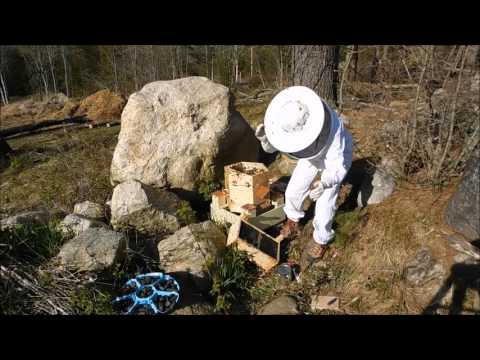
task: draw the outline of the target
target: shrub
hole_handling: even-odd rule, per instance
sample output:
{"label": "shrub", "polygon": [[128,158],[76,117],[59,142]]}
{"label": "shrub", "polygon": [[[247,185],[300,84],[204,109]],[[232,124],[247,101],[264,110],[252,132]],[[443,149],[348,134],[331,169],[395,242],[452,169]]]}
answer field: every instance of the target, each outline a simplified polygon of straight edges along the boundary
{"label": "shrub", "polygon": [[188,201],[182,200],[179,207],[176,212],[176,216],[179,218],[180,222],[184,225],[188,225],[197,222],[197,219],[196,212],[193,210]]}

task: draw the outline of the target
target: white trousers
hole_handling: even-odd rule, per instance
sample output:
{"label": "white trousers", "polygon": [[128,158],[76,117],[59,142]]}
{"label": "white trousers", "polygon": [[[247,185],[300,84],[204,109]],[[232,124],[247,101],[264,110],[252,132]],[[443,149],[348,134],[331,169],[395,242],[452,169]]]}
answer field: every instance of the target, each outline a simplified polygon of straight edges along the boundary
{"label": "white trousers", "polygon": [[[284,211],[287,217],[292,220],[297,222],[306,215],[303,210],[303,203],[309,193],[310,187],[319,170],[316,166],[312,165],[310,161],[303,159],[299,159],[297,165],[293,172],[287,187],[285,195],[285,204]],[[315,214],[313,222],[314,229],[313,236],[314,240],[318,243],[324,245],[328,244],[333,238],[335,233],[332,228],[332,224],[336,209],[335,203],[340,189],[340,185],[336,185],[330,188],[325,189],[316,202],[315,207]]]}

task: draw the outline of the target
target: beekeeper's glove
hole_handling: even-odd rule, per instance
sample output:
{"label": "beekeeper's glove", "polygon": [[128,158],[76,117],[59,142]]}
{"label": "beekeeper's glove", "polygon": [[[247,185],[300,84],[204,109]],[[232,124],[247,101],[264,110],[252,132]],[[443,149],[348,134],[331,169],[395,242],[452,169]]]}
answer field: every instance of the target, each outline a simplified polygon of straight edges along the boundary
{"label": "beekeeper's glove", "polygon": [[264,124],[261,124],[257,126],[255,133],[255,135],[260,142],[264,151],[270,153],[277,151],[270,143],[267,138],[265,131]]}
{"label": "beekeeper's glove", "polygon": [[309,193],[309,197],[314,201],[318,200],[318,199],[321,195],[325,189],[324,186],[321,181],[316,181],[313,185]]}

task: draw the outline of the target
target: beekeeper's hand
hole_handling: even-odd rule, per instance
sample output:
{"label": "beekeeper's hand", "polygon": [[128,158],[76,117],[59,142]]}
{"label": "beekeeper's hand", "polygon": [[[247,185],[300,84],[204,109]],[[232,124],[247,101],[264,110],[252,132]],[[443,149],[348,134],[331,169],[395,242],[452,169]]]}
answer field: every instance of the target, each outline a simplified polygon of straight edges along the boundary
{"label": "beekeeper's hand", "polygon": [[318,199],[321,195],[325,189],[324,186],[321,181],[316,181],[313,185],[309,193],[309,197],[314,201],[318,200]]}
{"label": "beekeeper's hand", "polygon": [[270,143],[267,138],[265,131],[265,129],[264,124],[261,124],[257,126],[255,133],[255,135],[260,142],[264,151],[270,153],[277,151]]}

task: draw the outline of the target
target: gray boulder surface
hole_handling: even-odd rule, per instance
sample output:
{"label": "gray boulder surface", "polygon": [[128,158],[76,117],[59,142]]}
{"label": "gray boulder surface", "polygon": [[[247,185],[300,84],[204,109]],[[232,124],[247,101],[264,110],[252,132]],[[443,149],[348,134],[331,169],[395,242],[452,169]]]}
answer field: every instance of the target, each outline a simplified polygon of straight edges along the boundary
{"label": "gray boulder surface", "polygon": [[134,180],[129,180],[118,185],[114,189],[111,204],[111,223],[114,229],[118,230],[123,228],[132,227],[141,233],[152,235],[173,232],[180,228],[180,223],[176,216],[176,212],[180,203],[180,199],[174,194],[166,190],[161,189],[157,189]]}
{"label": "gray boulder surface", "polygon": [[217,252],[226,246],[226,236],[212,221],[206,221],[201,223],[193,224],[183,227],[170,236],[162,240],[158,244],[158,249],[160,266],[164,271],[169,273],[176,272],[185,272],[190,274],[197,288],[203,291],[207,290],[209,286],[209,281],[206,266],[208,259],[213,258],[219,253]]}
{"label": "gray boulder surface", "polygon": [[480,239],[480,148],[477,148],[467,163],[465,169],[462,179],[456,191],[449,201],[444,214],[446,223],[456,231],[460,233],[467,238],[472,241]]}
{"label": "gray boulder surface", "polygon": [[126,254],[127,239],[124,234],[103,228],[89,228],[65,244],[61,249],[57,257],[62,267],[79,271],[101,271],[109,268],[117,262],[122,260]]}
{"label": "gray boulder surface", "polygon": [[104,207],[101,205],[93,202],[87,201],[83,201],[85,202],[75,204],[74,209],[74,214],[80,215],[91,219],[96,219],[98,220],[104,218]]}
{"label": "gray boulder surface", "polygon": [[106,224],[100,221],[93,219],[87,218],[83,216],[75,214],[70,214],[65,217],[63,221],[59,223],[59,228],[64,234],[73,233],[74,235],[78,235],[82,232],[90,228],[101,227],[107,228]]}
{"label": "gray boulder surface", "polygon": [[223,174],[223,166],[239,161],[256,161],[259,151],[259,145],[250,126],[233,107],[233,100],[228,88],[203,77],[189,77],[170,81],[158,81],[147,84],[139,91],[130,96],[122,114],[121,129],[111,164],[111,180],[114,184],[134,179],[159,188],[164,187],[178,188],[189,191],[197,190],[200,181],[214,177],[220,178]]}

